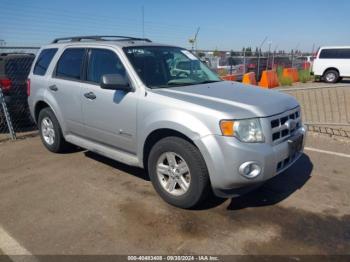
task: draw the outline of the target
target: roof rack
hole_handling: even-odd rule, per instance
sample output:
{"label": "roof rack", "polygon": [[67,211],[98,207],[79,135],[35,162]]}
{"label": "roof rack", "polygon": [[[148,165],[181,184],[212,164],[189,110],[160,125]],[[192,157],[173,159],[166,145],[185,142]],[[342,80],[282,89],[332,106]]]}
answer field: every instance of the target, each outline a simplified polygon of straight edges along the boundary
{"label": "roof rack", "polygon": [[[104,35],[95,35],[93,36],[77,36],[71,37],[57,38],[52,41],[52,43],[57,43],[61,41],[74,42],[80,42],[84,40],[106,41],[141,41],[150,42],[152,41],[146,38],[141,38],[125,36]],[[114,38],[112,39],[107,39],[109,38]]]}

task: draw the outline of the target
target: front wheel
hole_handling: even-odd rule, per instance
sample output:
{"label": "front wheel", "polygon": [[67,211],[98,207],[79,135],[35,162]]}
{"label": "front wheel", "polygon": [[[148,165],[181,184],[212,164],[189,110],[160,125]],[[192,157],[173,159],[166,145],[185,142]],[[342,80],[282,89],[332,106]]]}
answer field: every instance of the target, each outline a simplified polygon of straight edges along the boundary
{"label": "front wheel", "polygon": [[167,202],[172,205],[183,208],[192,208],[201,204],[206,199],[210,192],[209,176],[205,162],[199,150],[191,143],[184,139],[177,137],[167,137],[157,142],[151,150],[148,160],[148,170],[153,186],[161,197]]}

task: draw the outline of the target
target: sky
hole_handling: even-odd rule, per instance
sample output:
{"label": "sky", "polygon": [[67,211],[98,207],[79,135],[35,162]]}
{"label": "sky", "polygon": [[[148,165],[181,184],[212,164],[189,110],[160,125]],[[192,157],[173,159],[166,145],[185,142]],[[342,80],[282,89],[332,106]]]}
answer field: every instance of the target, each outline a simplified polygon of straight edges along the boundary
{"label": "sky", "polygon": [[[317,47],[325,45],[350,45],[350,0],[295,0],[291,1],[275,0],[235,0],[136,0],[101,0],[97,1],[81,0],[24,0],[20,1],[12,0],[0,0],[0,39],[5,40],[7,45],[32,46],[39,46],[48,43],[57,37],[80,35],[114,35],[145,36],[155,42],[177,45],[190,48],[189,39],[193,37],[198,27],[200,27],[197,42],[198,49],[240,50],[245,46],[251,46],[254,50],[267,37],[262,49],[267,50],[269,46],[273,49],[289,51],[293,49],[311,52],[313,47]],[[144,9],[144,20],[142,16],[142,9]]]}

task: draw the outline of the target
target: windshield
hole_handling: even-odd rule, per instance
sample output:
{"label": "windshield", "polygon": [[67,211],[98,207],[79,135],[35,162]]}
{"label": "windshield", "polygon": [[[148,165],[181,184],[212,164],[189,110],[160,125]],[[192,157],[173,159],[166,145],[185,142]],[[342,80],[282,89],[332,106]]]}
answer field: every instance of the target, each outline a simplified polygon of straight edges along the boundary
{"label": "windshield", "polygon": [[147,46],[143,47],[137,46],[139,47],[132,47],[124,48],[124,51],[134,68],[145,85],[150,88],[164,88],[176,86],[193,85],[220,81],[222,80],[194,55],[187,50],[175,47]]}

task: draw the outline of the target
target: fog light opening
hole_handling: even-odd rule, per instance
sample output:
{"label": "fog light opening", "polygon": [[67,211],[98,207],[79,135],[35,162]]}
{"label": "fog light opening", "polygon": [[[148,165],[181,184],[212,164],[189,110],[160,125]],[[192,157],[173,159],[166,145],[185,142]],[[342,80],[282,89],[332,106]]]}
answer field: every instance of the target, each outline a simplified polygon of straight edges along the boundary
{"label": "fog light opening", "polygon": [[239,169],[239,173],[243,176],[250,179],[255,178],[261,174],[261,168],[259,164],[255,162],[246,162],[242,164]]}

